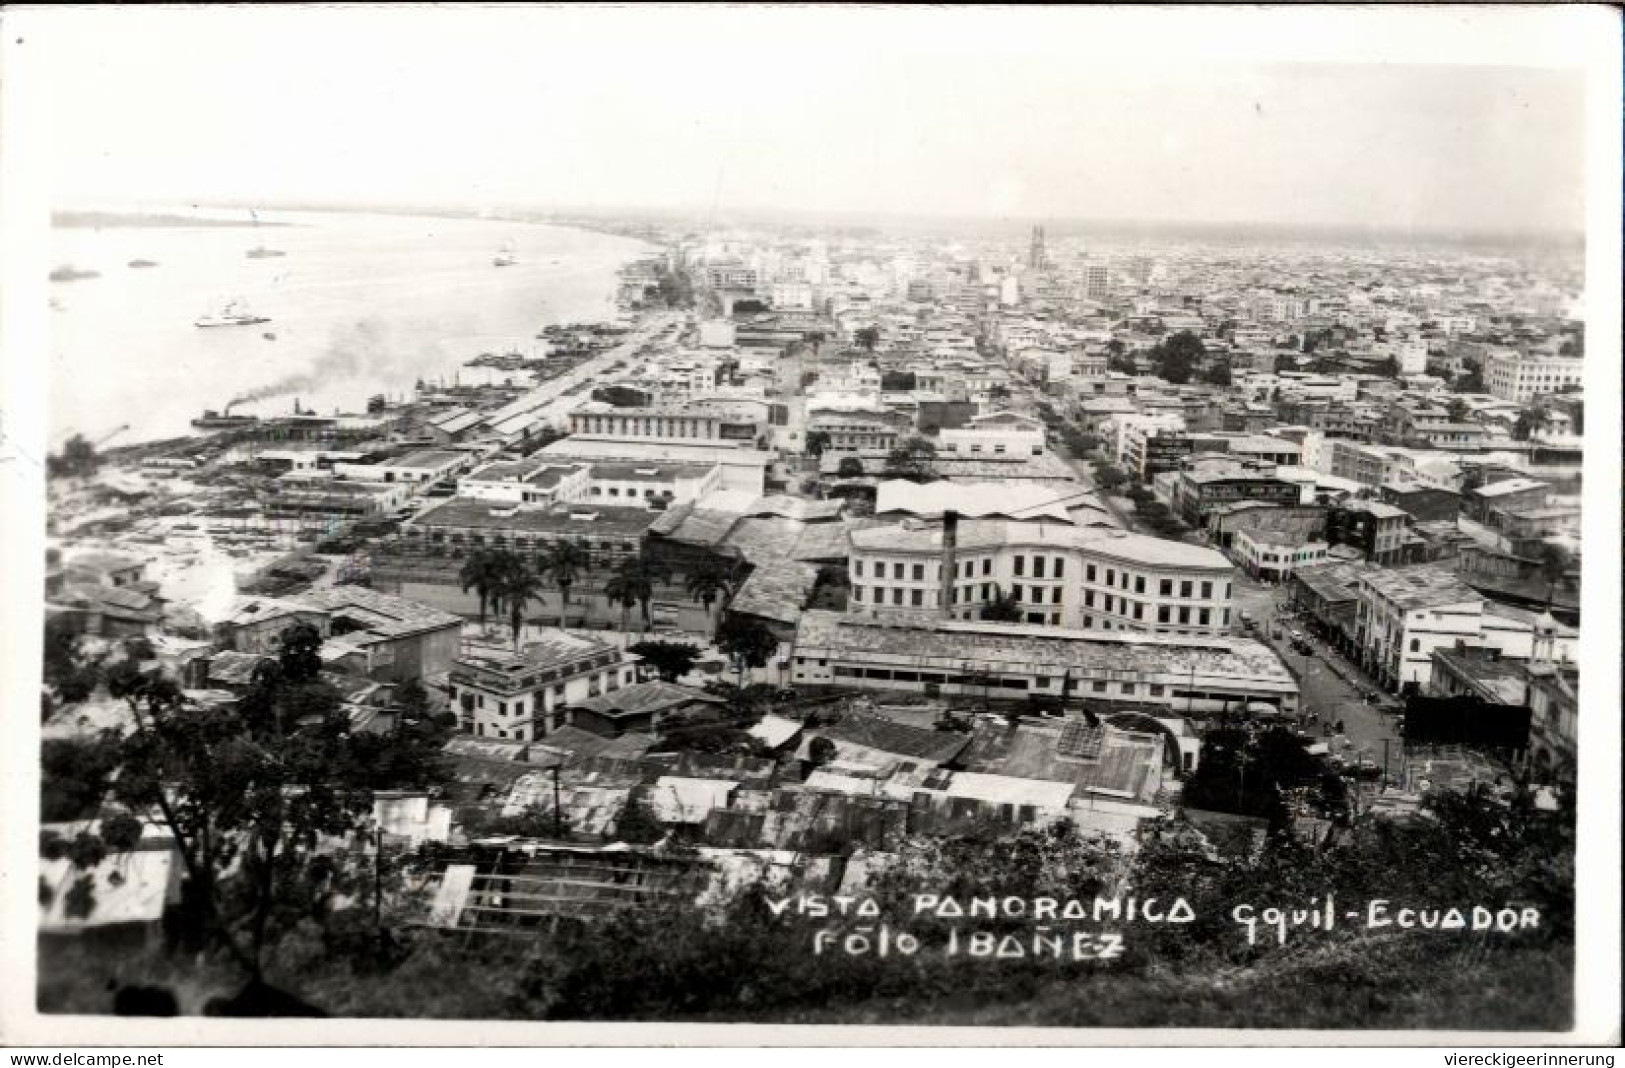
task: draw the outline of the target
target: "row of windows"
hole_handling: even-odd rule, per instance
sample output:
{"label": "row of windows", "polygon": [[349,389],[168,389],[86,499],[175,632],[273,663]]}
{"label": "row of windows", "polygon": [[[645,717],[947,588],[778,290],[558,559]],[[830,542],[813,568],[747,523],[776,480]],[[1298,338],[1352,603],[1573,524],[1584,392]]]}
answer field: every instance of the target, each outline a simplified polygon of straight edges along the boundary
{"label": "row of windows", "polygon": [[[1218,610],[1180,606],[1158,605],[1155,620],[1158,624],[1208,627],[1217,619],[1221,626],[1228,627],[1230,620],[1230,609]],[[1095,608],[1137,621],[1144,621],[1146,617],[1146,605],[1140,602],[1104,594],[1097,603],[1094,591],[1086,591],[1084,598],[1084,608]],[[1085,627],[1091,625],[1092,616],[1085,615]],[[1111,629],[1108,621],[1105,629]]]}
{"label": "row of windows", "polygon": [[[1046,557],[1035,554],[1032,558],[1032,578],[1046,578]],[[1024,555],[1018,554],[1013,557],[1013,572],[1015,576],[1021,577],[1025,575],[1026,559]],[[1055,557],[1052,561],[1052,572],[1048,577],[1059,578],[1064,577],[1064,557]]]}
{"label": "row of windows", "polygon": [[[836,678],[919,683],[937,685],[951,685],[1019,690],[1060,688],[1060,681],[1044,678],[1033,680],[1001,676],[968,674],[950,674],[902,669],[837,666],[832,670]],[[1139,683],[1125,681],[1118,683],[1116,692],[1122,696],[1140,696]],[[1111,692],[1111,683],[1106,680],[1092,680],[1088,686],[1088,693],[1105,694]],[[1145,695],[1153,697],[1166,696],[1165,684],[1145,684]],[[1083,689],[1081,681],[1074,685],[1076,689]]]}
{"label": "row of windows", "polygon": [[[1128,571],[1088,564],[1085,570],[1085,582],[1096,583],[1103,576],[1104,585],[1132,591],[1137,594],[1146,594],[1147,582],[1144,575],[1132,575]],[[1157,596],[1207,600],[1213,599],[1216,583],[1210,580],[1178,580],[1163,578],[1158,581]],[[1229,599],[1233,593],[1233,584],[1227,581],[1224,586],[1223,598]]]}

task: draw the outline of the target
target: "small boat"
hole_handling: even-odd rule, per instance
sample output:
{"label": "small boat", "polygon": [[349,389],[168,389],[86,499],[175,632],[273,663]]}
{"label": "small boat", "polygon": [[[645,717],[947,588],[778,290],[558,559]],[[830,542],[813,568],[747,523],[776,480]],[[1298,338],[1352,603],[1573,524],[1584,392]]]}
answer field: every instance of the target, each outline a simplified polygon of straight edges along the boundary
{"label": "small boat", "polygon": [[263,332],[262,337],[266,340],[272,341],[276,340],[277,335],[273,332]]}
{"label": "small boat", "polygon": [[127,266],[130,268],[149,268],[158,266],[158,262],[145,259],[137,258],[128,262]]}
{"label": "small boat", "polygon": [[251,249],[244,253],[246,257],[252,259],[258,259],[282,257],[286,255],[284,251],[272,249],[262,245]]}
{"label": "small boat", "polygon": [[63,265],[51,271],[48,278],[52,282],[68,282],[95,278],[99,277],[99,273],[93,270],[82,269],[69,265]]}
{"label": "small boat", "polygon": [[195,321],[195,326],[202,328],[227,327],[253,325],[270,322],[268,317],[256,315],[243,309],[238,301],[229,302],[218,314],[205,314]]}
{"label": "small boat", "polygon": [[494,267],[505,267],[517,265],[518,261],[513,249],[511,245],[504,245],[494,258],[492,262]]}

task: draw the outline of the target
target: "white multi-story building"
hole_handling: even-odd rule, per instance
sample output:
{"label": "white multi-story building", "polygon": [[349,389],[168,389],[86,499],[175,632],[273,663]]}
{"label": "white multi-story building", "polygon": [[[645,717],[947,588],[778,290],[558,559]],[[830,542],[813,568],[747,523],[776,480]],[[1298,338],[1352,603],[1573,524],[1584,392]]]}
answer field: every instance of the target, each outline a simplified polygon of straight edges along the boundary
{"label": "white multi-story building", "polygon": [[975,520],[956,522],[947,547],[943,524],[917,521],[853,531],[849,561],[852,612],[866,615],[918,614],[974,620],[986,606],[1006,596],[1016,601],[1024,621],[1071,628],[1190,635],[1225,633],[1231,625],[1234,568],[1216,550],[1121,531],[1042,522]]}
{"label": "white multi-story building", "polygon": [[485,465],[459,478],[457,488],[458,495],[475,499],[517,504],[542,504],[579,501],[586,495],[589,481],[589,468],[585,465],[531,458],[517,461],[499,461]]}
{"label": "white multi-story building", "polygon": [[722,470],[719,464],[669,462],[599,462],[591,465],[590,485],[585,496],[596,503],[623,504],[642,502],[653,506],[664,507],[694,500],[721,486]]}
{"label": "white multi-story building", "polygon": [[1299,568],[1326,563],[1329,546],[1325,541],[1304,541],[1292,538],[1283,532],[1262,530],[1256,531],[1244,529],[1236,531],[1232,546],[1244,569],[1252,577],[1274,582],[1285,582]]}
{"label": "white multi-story building", "polygon": [[530,643],[518,654],[504,647],[474,648],[455,659],[448,677],[452,705],[461,729],[483,738],[525,742],[541,738],[567,723],[565,707],[633,684],[637,679],[637,657],[610,645],[555,630],[540,641]]}
{"label": "white multi-story building", "polygon": [[1363,666],[1391,690],[1413,692],[1425,689],[1432,677],[1432,653],[1437,649],[1453,649],[1459,641],[1477,645],[1483,633],[1485,598],[1450,572],[1432,564],[1405,568],[1375,568],[1357,576],[1355,636]]}
{"label": "white multi-story building", "polygon": [[810,283],[795,281],[781,281],[773,283],[770,290],[770,301],[774,309],[809,309],[813,307],[814,288]]}
{"label": "white multi-story building", "polygon": [[1582,384],[1585,361],[1577,357],[1544,355],[1525,355],[1509,350],[1496,350],[1485,356],[1483,373],[1486,389],[1493,395],[1504,400],[1525,403],[1537,395],[1555,393],[1565,386]]}
{"label": "white multi-story building", "polygon": [[973,418],[967,426],[959,428],[944,428],[939,432],[937,448],[940,455],[957,457],[980,456],[1024,456],[1041,455],[1045,449],[1046,440],[1044,428],[1037,420],[1011,412],[997,412]]}
{"label": "white multi-story building", "polygon": [[1154,413],[1134,412],[1114,416],[1100,427],[1108,452],[1118,464],[1130,463],[1130,455],[1136,455],[1140,461],[1133,464],[1136,470],[1143,470],[1144,441],[1147,436],[1162,431],[1177,432],[1187,429],[1183,416],[1175,413]]}

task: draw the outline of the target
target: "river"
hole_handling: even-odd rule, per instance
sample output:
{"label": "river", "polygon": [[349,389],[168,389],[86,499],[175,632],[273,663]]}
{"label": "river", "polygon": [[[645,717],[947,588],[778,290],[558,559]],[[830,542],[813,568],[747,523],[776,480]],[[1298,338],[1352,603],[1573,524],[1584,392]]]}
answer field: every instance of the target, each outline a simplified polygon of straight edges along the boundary
{"label": "river", "polygon": [[[550,323],[603,321],[613,318],[617,267],[655,250],[633,239],[536,224],[399,215],[260,211],[256,228],[247,212],[184,212],[243,222],[236,226],[124,225],[58,227],[52,231],[52,265],[98,275],[52,283],[49,401],[52,447],[76,431],[95,441],[127,425],[107,442],[109,447],[191,432],[190,418],[242,396],[260,397],[232,410],[263,415],[291,412],[296,401],[307,411],[360,410],[374,393],[400,398],[421,378],[469,381],[507,378],[507,373],[460,366],[481,352],[545,352],[535,335]],[[233,301],[269,323],[199,329],[194,322]],[[285,255],[250,259],[246,251],[263,245]],[[518,262],[496,267],[492,259],[506,247]],[[157,266],[129,267],[138,258]]]}

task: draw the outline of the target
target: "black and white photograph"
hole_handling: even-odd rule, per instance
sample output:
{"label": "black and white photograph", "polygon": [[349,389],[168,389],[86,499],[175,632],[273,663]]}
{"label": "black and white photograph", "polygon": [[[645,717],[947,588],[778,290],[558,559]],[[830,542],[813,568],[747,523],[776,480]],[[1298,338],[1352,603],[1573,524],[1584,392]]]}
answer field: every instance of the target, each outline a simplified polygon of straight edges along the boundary
{"label": "black and white photograph", "polygon": [[6,666],[3,1042],[9,1045],[873,1044],[1138,1042],[1582,1046],[1619,1042],[1619,10],[1605,7],[393,6],[10,7],[0,17],[0,208],[6,237],[0,359]]}

